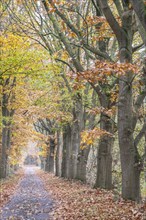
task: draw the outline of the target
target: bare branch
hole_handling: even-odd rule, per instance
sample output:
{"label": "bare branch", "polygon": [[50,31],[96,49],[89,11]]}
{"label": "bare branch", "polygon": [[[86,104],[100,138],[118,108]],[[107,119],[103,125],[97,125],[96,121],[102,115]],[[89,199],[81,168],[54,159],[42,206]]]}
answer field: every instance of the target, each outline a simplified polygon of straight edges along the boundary
{"label": "bare branch", "polygon": [[71,66],[70,64],[65,61],[58,58],[57,58],[54,60],[61,62],[66,65],[71,69],[71,71],[75,72],[75,71]]}

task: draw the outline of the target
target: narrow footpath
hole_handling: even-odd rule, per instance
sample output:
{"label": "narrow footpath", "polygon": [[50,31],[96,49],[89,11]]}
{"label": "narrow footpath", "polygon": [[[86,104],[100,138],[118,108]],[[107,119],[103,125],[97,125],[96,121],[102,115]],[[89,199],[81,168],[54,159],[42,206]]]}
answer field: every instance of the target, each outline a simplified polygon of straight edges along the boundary
{"label": "narrow footpath", "polygon": [[50,220],[49,216],[53,203],[48,193],[45,189],[42,180],[37,176],[35,167],[26,167],[25,170],[25,175],[23,179],[20,183],[16,192],[12,197],[8,203],[3,207],[0,217],[0,220]]}

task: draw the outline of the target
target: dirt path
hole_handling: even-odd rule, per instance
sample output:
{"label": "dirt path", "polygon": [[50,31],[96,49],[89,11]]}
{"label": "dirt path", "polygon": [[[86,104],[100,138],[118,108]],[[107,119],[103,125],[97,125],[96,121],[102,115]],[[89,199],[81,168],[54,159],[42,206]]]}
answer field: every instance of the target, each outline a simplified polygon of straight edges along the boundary
{"label": "dirt path", "polygon": [[36,168],[34,167],[26,167],[25,170],[25,176],[21,182],[20,182],[18,190],[16,192],[11,199],[8,204],[4,207],[0,216],[0,220],[49,220],[49,213],[52,207],[53,203],[47,192],[44,188],[42,181],[36,174]]}

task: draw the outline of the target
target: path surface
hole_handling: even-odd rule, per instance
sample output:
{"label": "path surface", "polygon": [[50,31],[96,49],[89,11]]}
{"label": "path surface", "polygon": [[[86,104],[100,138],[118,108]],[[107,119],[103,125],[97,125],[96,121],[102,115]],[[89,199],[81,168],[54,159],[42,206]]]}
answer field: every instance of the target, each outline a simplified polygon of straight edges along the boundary
{"label": "path surface", "polygon": [[0,220],[49,220],[49,213],[51,209],[53,204],[47,192],[44,188],[42,181],[35,173],[36,169],[35,167],[26,167],[25,170],[25,176],[21,182],[20,182],[18,190],[16,192],[11,199],[3,209],[1,214],[0,215]]}

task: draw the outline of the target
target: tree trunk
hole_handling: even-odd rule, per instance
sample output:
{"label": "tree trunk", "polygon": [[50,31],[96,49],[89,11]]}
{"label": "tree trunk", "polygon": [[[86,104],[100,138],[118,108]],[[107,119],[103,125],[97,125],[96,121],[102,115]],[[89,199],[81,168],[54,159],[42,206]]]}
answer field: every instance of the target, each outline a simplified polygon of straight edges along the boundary
{"label": "tree trunk", "polygon": [[47,146],[47,155],[45,161],[45,165],[44,170],[47,172],[49,172],[49,146]]}
{"label": "tree trunk", "polygon": [[49,146],[46,160],[45,171],[49,172],[54,173],[54,156],[55,146],[55,142],[54,138],[51,137],[50,140],[50,146]]}
{"label": "tree trunk", "polygon": [[76,178],[84,182],[86,182],[86,172],[88,157],[90,149],[89,146],[87,149],[81,150],[80,150],[78,154],[78,158],[76,159],[78,159],[77,168],[77,174]]}
{"label": "tree trunk", "polygon": [[85,114],[83,106],[81,97],[79,96],[80,97],[76,97],[76,103],[75,108],[73,113],[74,117],[74,122],[72,130],[72,146],[73,164],[72,168],[73,170],[73,174],[72,178],[78,179],[84,182],[86,182],[86,167],[88,156],[88,151],[87,149],[81,150],[80,147],[81,138],[80,135],[81,131],[85,128],[85,117],[84,119]]}
{"label": "tree trunk", "polygon": [[[111,152],[113,145],[114,141],[113,137],[107,136],[103,136],[105,137],[101,137],[99,141],[98,151],[97,160],[97,175],[96,180],[95,187],[103,188],[107,189],[111,189],[112,187],[112,157]],[[100,127],[100,128],[105,130],[113,134],[113,124],[110,118],[101,114]]]}
{"label": "tree trunk", "polygon": [[121,160],[122,176],[122,196],[124,199],[139,200],[140,196],[140,181],[139,156],[137,150],[134,145],[133,133],[132,120],[132,88],[128,86],[125,82],[121,80],[120,83],[119,105],[118,112],[118,125],[119,143]]}
{"label": "tree trunk", "polygon": [[8,158],[7,151],[10,147],[10,123],[11,125],[10,120],[10,114],[7,108],[8,100],[8,96],[7,94],[3,94],[2,97],[2,146],[0,158],[0,178],[6,178],[7,174],[7,160]]}
{"label": "tree trunk", "polygon": [[61,169],[62,159],[63,151],[62,153],[63,149],[63,139],[62,132],[58,131],[57,134],[57,146],[56,155],[55,164],[56,168],[56,172],[55,175],[60,177],[61,175]]}
{"label": "tree trunk", "polygon": [[[133,74],[130,72],[126,71],[124,76],[121,76],[119,82],[119,93],[118,116],[118,128],[119,142],[121,162],[122,176],[122,197],[125,199],[129,199],[138,201],[140,198],[140,158],[137,149],[134,145],[133,131],[133,105],[132,88],[132,84]],[[132,35],[130,30],[131,24],[131,18],[129,13],[129,16],[123,20],[127,23],[123,25],[128,28],[128,29],[126,37],[122,38],[120,53],[120,59],[121,63],[127,63],[127,62],[131,63],[132,61]]]}
{"label": "tree trunk", "polygon": [[1,153],[0,166],[0,178],[6,178],[7,174],[7,144],[6,146],[7,140],[7,128],[2,128],[2,149]]}
{"label": "tree trunk", "polygon": [[71,141],[71,128],[69,124],[65,126],[63,133],[63,152],[62,161],[61,176],[64,177],[69,178],[69,173],[70,157]]}
{"label": "tree trunk", "polygon": [[71,128],[71,148],[70,163],[70,177],[71,179],[75,179],[76,178],[77,168],[77,156],[80,145],[80,131],[79,127],[78,120],[77,118],[74,118],[74,120],[73,124]]}
{"label": "tree trunk", "polygon": [[54,161],[55,157],[54,159],[55,147],[55,142],[54,138],[52,138],[50,139],[50,143],[49,158],[49,172],[55,173],[54,172]]}

